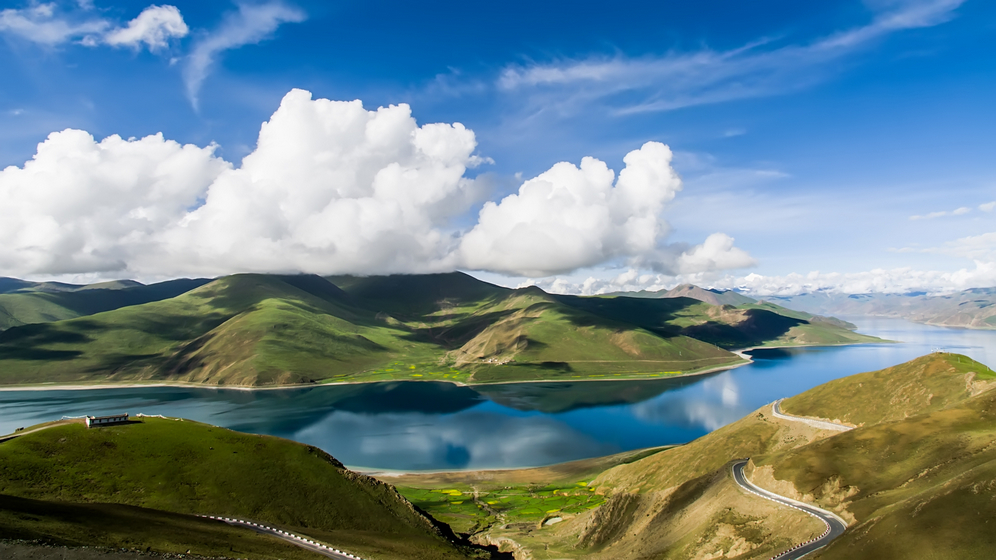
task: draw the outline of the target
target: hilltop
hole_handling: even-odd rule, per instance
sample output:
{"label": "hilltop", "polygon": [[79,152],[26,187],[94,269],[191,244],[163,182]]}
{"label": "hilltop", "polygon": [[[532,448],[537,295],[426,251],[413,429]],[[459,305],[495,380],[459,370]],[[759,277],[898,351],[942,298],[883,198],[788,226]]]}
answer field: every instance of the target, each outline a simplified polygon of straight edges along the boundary
{"label": "hilltop", "polygon": [[[884,370],[858,374],[822,385],[783,402],[783,413],[823,419],[857,427],[847,431],[828,430],[773,416],[770,405],[688,444],[639,456],[595,474],[578,472],[582,487],[596,496],[597,507],[585,507],[584,493],[556,483],[563,475],[554,469],[547,479],[532,479],[528,491],[540,498],[553,487],[567,508],[540,516],[539,521],[490,524],[474,537],[483,542],[516,544],[537,560],[571,557],[589,559],[632,558],[692,559],[720,557],[761,560],[820,534],[824,526],[811,517],[749,494],[734,483],[729,468],[734,459],[750,457],[749,475],[760,487],[834,511],[850,523],[846,533],[812,556],[828,560],[925,557],[942,559],[985,558],[996,544],[996,535],[987,524],[996,516],[993,482],[996,470],[996,376],[991,369],[962,355],[936,353]],[[516,477],[500,473],[480,483],[469,473],[461,477],[430,475],[441,480],[468,480],[474,488],[515,487]],[[426,477],[405,477],[406,494],[423,500]],[[563,521],[548,525],[544,522],[555,517]]]}
{"label": "hilltop", "polygon": [[452,545],[441,533],[390,486],[346,469],[337,460],[317,448],[273,437],[246,434],[195,422],[176,419],[140,418],[129,424],[88,429],[80,422],[62,423],[0,444],[0,531],[6,538],[27,538],[78,545],[154,547],[157,551],[262,558],[320,558],[270,537],[195,517],[209,515],[246,519],[322,540],[359,555],[374,558],[462,559],[472,552]]}
{"label": "hilltop", "polygon": [[745,363],[730,350],[756,346],[864,343],[879,341],[853,332],[853,325],[760,302],[718,306],[685,297],[658,299],[550,295],[538,288],[510,289],[488,284],[461,273],[446,274],[324,278],[311,275],[238,274],[209,281],[185,280],[146,286],[43,288],[13,283],[13,291],[0,297],[19,298],[8,306],[22,323],[0,332],[0,384],[187,383],[252,387],[408,379],[477,383],[537,380],[641,379],[707,371]]}

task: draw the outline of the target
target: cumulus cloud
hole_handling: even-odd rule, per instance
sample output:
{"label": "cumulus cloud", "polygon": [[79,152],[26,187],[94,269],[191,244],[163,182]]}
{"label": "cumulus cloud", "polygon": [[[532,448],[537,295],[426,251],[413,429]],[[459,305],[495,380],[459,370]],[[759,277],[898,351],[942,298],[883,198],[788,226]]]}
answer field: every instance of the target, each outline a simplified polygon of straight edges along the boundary
{"label": "cumulus cloud", "polygon": [[268,38],[283,23],[304,21],[307,15],[302,11],[279,2],[272,2],[263,4],[239,4],[237,11],[227,14],[218,29],[202,37],[193,47],[184,69],[184,76],[188,97],[193,105],[197,107],[199,90],[219,55],[223,52],[250,44],[255,44]]}
{"label": "cumulus cloud", "polygon": [[[407,104],[366,110],[360,101],[313,100],[309,91],[292,90],[260,131],[257,148],[236,167],[215,155],[213,147],[182,146],[159,135],[127,140],[112,136],[99,142],[83,131],[68,130],[50,135],[29,163],[0,171],[0,273],[19,276],[100,273],[137,276],[216,275],[242,271],[376,274],[434,272],[466,268],[545,275],[614,260],[637,260],[687,272],[747,265],[751,259],[723,234],[712,235],[701,246],[665,245],[668,227],[658,216],[682,185],[670,164],[670,149],[654,142],[628,154],[618,179],[605,163],[586,157],[579,167],[562,162],[523,184],[516,193],[477,209],[485,187],[483,179],[468,176],[468,170],[489,161],[475,154],[477,143],[474,133],[459,123],[417,124]],[[468,231],[457,228],[468,214],[479,219]]]}
{"label": "cumulus cloud", "polygon": [[104,42],[113,46],[126,46],[138,49],[144,43],[152,52],[165,48],[171,38],[178,38],[186,36],[189,30],[178,9],[173,6],[165,5],[163,6],[149,6],[143,11],[125,27],[111,31],[105,35]]}
{"label": "cumulus cloud", "polygon": [[645,255],[653,251],[667,230],[667,225],[659,217],[665,203],[672,200],[681,187],[681,181],[670,165],[672,155],[668,147],[656,142],[650,142],[625,156],[626,167],[620,172],[618,180],[604,162],[588,156],[582,160],[580,167],[564,162],[523,183],[517,192],[496,203],[489,202],[481,210],[478,223],[462,240],[460,252],[467,267],[522,275],[546,275],[573,270],[617,257]]}
{"label": "cumulus cloud", "polygon": [[985,212],[992,212],[995,208],[996,210],[996,201],[991,201],[993,202],[990,202],[979,205],[979,209]]}
{"label": "cumulus cloud", "polygon": [[244,159],[241,168],[223,172],[209,188],[204,205],[191,212],[167,234],[167,242],[176,252],[195,247],[196,251],[184,258],[184,264],[211,273],[239,270],[299,270],[328,273],[377,273],[452,270],[456,264],[451,254],[455,241],[444,228],[447,220],[466,211],[475,197],[475,181],[464,176],[466,170],[483,162],[474,155],[476,136],[461,124],[429,124],[419,127],[406,104],[367,112],[360,102],[312,101],[310,93],[296,89],[285,96],[279,108],[261,130],[256,150]]}
{"label": "cumulus cloud", "polygon": [[87,133],[76,129],[51,134],[39,147],[36,156],[21,168],[11,166],[0,172],[0,267],[7,274],[63,274],[123,270],[146,250],[160,255],[158,236],[183,217],[227,164],[213,154],[214,147],[184,146],[156,135],[137,140],[125,140],[115,135],[98,142]]}
{"label": "cumulus cloud", "polygon": [[734,238],[722,233],[715,233],[707,237],[703,244],[696,246],[680,255],[677,260],[679,273],[684,274],[693,274],[711,271],[745,268],[756,265],[756,261],[745,251],[734,246]]}

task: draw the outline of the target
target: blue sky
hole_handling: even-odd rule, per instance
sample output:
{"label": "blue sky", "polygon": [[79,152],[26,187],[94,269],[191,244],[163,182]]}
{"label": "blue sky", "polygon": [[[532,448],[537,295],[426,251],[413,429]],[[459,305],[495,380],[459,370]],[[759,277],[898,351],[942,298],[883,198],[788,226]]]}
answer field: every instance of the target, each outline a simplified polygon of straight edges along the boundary
{"label": "blue sky", "polygon": [[[688,280],[722,287],[741,286],[764,292],[834,287],[848,291],[959,288],[996,283],[996,161],[992,131],[996,122],[996,5],[980,0],[731,1],[505,2],[483,6],[452,2],[175,2],[147,28],[132,24],[149,6],[148,2],[3,2],[0,14],[0,164],[23,167],[50,133],[70,128],[88,131],[98,142],[111,135],[139,139],[153,134],[202,148],[216,144],[212,157],[237,169],[256,146],[260,129],[294,87],[311,92],[313,99],[361,100],[367,110],[405,102],[418,123],[461,123],[475,133],[477,163],[461,163],[474,187],[459,186],[461,201],[419,215],[433,223],[364,236],[377,250],[397,236],[440,237],[425,249],[426,266],[403,262],[394,254],[376,262],[327,256],[313,239],[295,260],[268,258],[287,248],[259,246],[260,266],[249,253],[216,270],[175,261],[195,237],[160,239],[169,219],[142,232],[143,245],[123,247],[106,240],[136,237],[83,225],[136,209],[100,203],[110,187],[66,183],[65,188],[88,193],[86,217],[27,205],[22,194],[34,188],[26,177],[8,179],[19,194],[7,208],[26,224],[48,221],[62,233],[13,243],[21,249],[0,255],[0,274],[36,277],[159,277],[252,269],[366,273],[474,268],[481,277],[511,285],[528,282],[563,291],[657,288]],[[617,243],[621,221],[587,240],[604,248],[584,255],[553,239],[552,249],[527,259],[498,256],[505,240],[499,226],[484,227],[482,203],[499,202],[492,224],[508,219],[515,207],[502,201],[559,161],[579,165],[589,155],[619,173],[625,156],[649,141],[669,145],[682,187],[662,183],[645,208],[614,206],[607,212],[658,213],[651,249],[632,239]],[[205,162],[203,192],[183,192],[187,212],[204,203],[218,170]],[[133,256],[154,246],[175,258],[154,267]],[[543,235],[558,228],[576,237],[570,223],[553,221]],[[736,240],[733,249],[708,236],[719,233]],[[295,200],[294,187],[282,176],[288,199]],[[258,156],[259,169],[278,160]],[[87,239],[76,244],[66,231]]]}

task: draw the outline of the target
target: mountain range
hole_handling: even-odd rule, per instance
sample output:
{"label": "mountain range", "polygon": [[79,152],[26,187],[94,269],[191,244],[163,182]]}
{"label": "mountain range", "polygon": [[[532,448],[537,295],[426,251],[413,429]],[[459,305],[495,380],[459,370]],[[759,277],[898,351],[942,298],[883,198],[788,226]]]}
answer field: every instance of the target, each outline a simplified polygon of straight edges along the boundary
{"label": "mountain range", "polygon": [[713,304],[690,297],[653,298],[557,296],[535,287],[509,289],[483,282],[462,273],[355,277],[241,274],[214,279],[178,280],[148,285],[128,281],[86,286],[1,280],[0,313],[6,325],[0,335],[0,385],[128,383],[186,383],[246,386],[279,386],[312,383],[435,379],[462,383],[643,378],[700,372],[745,363],[733,350],[761,346],[848,344],[879,340],[853,332],[854,325],[764,302],[745,301],[738,304]]}
{"label": "mountain range", "polygon": [[764,299],[778,304],[815,313],[828,313],[844,315],[865,315],[901,318],[916,322],[934,325],[983,329],[996,329],[996,288],[976,288],[945,295],[930,295],[920,292],[900,294],[871,293],[861,294],[835,294],[819,292],[790,296],[769,296]]}

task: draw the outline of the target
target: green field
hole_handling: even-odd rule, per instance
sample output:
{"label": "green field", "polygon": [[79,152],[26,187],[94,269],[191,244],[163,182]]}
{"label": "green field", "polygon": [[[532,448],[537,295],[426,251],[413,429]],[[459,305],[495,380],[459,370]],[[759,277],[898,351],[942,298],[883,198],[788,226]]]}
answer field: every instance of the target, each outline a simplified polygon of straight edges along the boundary
{"label": "green field", "polygon": [[857,343],[878,340],[853,333],[846,324],[793,312],[772,305],[714,306],[688,298],[654,299],[554,296],[534,287],[516,290],[494,286],[460,273],[430,275],[332,278],[245,274],[209,281],[178,281],[148,286],[126,284],[90,289],[11,284],[17,290],[0,295],[0,306],[21,323],[0,332],[0,385],[131,383],[181,383],[264,387],[339,382],[430,380],[475,384],[541,380],[555,381],[649,379],[706,371],[745,363],[728,349],[744,346]]}

